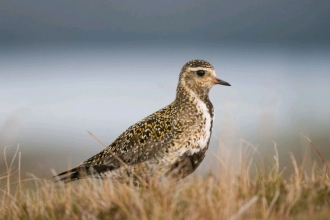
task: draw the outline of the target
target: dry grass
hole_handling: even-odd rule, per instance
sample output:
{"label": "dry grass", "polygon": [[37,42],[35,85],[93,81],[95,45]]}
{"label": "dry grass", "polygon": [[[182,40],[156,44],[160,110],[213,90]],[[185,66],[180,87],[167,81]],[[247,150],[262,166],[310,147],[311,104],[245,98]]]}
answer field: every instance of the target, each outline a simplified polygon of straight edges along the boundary
{"label": "dry grass", "polygon": [[[330,182],[326,174],[326,168],[319,168],[315,162],[310,174],[305,173],[303,165],[299,166],[292,155],[292,160],[294,171],[290,178],[284,179],[280,170],[278,154],[275,146],[274,155],[274,163],[267,168],[258,165],[257,152],[255,148],[246,142],[244,147],[232,154],[225,148],[220,148],[218,163],[213,172],[206,175],[194,175],[178,182],[167,180],[161,181],[151,180],[148,186],[135,187],[131,184],[120,184],[109,181],[102,181],[95,179],[89,179],[75,182],[65,185],[35,178],[27,181],[19,179],[20,174],[19,169],[15,171],[11,168],[15,160],[7,161],[7,173],[0,177],[3,186],[0,192],[0,219],[139,219],[227,219],[231,220],[238,219],[296,219],[329,219],[330,213]],[[33,182],[35,186],[32,190],[25,185],[29,182]],[[13,184],[13,177],[17,177],[18,184]]]}

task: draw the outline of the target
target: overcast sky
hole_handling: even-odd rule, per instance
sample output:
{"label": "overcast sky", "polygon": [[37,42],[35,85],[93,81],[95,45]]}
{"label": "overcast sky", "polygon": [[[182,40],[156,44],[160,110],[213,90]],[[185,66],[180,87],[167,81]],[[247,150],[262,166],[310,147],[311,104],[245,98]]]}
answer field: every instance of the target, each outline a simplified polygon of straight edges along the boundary
{"label": "overcast sky", "polygon": [[0,0],[0,43],[31,42],[82,42],[89,41],[96,42],[164,40],[173,41],[208,41],[212,42],[235,41],[264,42],[289,42],[326,44],[330,43],[330,1],[326,0],[313,1],[309,0],[221,0],[206,1],[202,0],[170,0],[164,1],[142,0],[136,1],[114,0],[55,0],[51,1],[39,0]]}

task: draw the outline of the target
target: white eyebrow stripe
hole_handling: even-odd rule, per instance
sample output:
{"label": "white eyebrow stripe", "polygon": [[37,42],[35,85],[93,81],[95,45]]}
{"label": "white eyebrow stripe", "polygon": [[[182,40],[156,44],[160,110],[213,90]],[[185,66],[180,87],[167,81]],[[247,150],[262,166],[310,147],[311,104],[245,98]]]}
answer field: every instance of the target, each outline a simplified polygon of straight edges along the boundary
{"label": "white eyebrow stripe", "polygon": [[200,67],[188,67],[188,69],[192,71],[203,70],[207,71],[214,70],[212,68]]}

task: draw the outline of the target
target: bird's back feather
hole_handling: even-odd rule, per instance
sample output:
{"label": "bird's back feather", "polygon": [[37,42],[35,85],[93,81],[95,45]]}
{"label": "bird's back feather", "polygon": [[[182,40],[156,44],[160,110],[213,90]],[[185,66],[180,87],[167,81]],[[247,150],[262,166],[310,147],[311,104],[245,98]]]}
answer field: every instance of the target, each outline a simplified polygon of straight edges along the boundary
{"label": "bird's back feather", "polygon": [[59,174],[55,177],[62,181],[68,182],[74,180],[80,179],[86,176],[99,175],[103,173],[115,170],[126,165],[130,166],[141,163],[156,157],[157,154],[162,154],[161,150],[166,151],[166,148],[170,146],[171,142],[176,135],[182,132],[177,123],[173,123],[173,118],[177,117],[178,111],[173,105],[169,105],[138,122],[130,127],[117,138],[112,144],[102,151],[84,162],[77,167],[65,172]]}

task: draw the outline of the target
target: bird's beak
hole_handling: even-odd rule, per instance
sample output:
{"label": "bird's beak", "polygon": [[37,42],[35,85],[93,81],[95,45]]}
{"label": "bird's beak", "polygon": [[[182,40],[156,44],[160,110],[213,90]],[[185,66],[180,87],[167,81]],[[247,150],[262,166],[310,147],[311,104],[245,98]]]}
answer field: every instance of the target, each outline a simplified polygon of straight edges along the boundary
{"label": "bird's beak", "polygon": [[213,81],[214,84],[217,84],[227,86],[231,86],[229,83],[218,78],[214,78]]}

